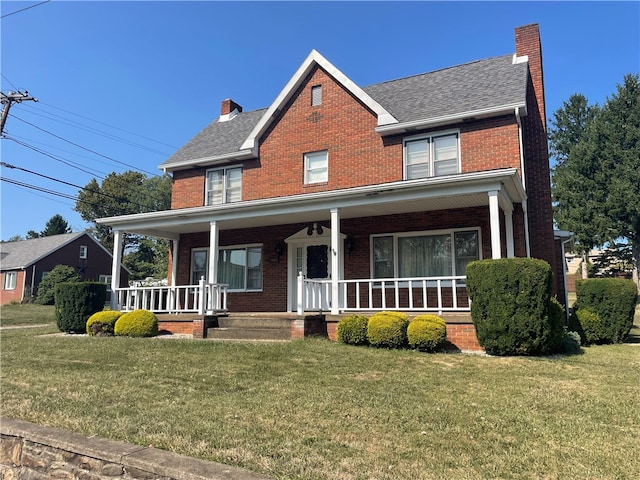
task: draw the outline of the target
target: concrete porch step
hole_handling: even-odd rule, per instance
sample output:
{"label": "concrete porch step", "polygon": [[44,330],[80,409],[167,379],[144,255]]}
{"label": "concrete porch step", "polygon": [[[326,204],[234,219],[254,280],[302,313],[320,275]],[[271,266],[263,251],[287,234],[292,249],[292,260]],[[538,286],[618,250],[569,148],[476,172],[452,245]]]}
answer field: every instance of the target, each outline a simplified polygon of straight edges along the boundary
{"label": "concrete porch step", "polygon": [[218,317],[207,330],[207,338],[212,339],[245,340],[289,340],[291,337],[291,326],[296,317],[268,314],[244,314],[242,315],[231,315],[224,317]]}

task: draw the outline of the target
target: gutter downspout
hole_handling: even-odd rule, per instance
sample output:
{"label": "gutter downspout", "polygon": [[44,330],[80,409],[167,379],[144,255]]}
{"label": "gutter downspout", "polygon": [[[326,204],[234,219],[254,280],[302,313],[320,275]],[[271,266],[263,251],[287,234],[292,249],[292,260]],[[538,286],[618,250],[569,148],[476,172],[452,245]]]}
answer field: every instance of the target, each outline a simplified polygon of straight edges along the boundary
{"label": "gutter downspout", "polygon": [[566,301],[565,309],[567,325],[569,321],[570,316],[569,309],[568,290],[567,279],[567,275],[568,271],[566,262],[565,251],[565,244],[572,241],[574,239],[571,237],[566,240],[561,241],[561,250],[563,266],[564,284],[565,301]]}
{"label": "gutter downspout", "polygon": [[[35,263],[32,267],[32,271],[31,288],[31,292],[32,298],[34,294],[35,280],[36,268],[36,264]],[[24,288],[23,290],[23,298],[24,296]]]}
{"label": "gutter downspout", "polygon": [[[514,111],[518,127],[519,149],[520,157],[521,179],[526,193],[526,181],[525,168],[523,144],[522,125],[520,114],[520,107],[516,107]],[[526,206],[526,201],[523,205],[525,236],[526,255],[528,259],[531,256],[530,251],[530,246],[529,231],[527,207]]]}

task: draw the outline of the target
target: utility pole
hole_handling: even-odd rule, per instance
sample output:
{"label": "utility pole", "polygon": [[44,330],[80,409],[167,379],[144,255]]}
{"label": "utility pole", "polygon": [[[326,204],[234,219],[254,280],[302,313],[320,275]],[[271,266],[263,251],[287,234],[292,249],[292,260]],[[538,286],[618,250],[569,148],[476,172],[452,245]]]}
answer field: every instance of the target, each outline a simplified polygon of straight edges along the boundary
{"label": "utility pole", "polygon": [[24,101],[32,101],[37,102],[38,100],[33,97],[29,96],[28,91],[20,92],[15,92],[11,91],[7,94],[0,92],[0,102],[3,106],[2,113],[0,119],[0,134],[4,136],[4,129],[11,105],[14,103],[20,103]]}

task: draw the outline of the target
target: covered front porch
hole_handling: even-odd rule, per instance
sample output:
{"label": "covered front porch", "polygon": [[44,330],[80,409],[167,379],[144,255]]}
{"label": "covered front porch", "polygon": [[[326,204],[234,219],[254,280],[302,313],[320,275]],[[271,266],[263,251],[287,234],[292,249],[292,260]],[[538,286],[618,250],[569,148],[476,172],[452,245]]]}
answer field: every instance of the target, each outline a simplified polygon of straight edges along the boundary
{"label": "covered front porch", "polygon": [[[112,278],[112,308],[124,311],[142,308],[163,314],[229,315],[248,311],[287,312],[300,316],[319,314],[340,315],[345,313],[396,310],[410,312],[469,313],[470,305],[465,286],[464,263],[455,251],[458,240],[471,232],[477,245],[476,258],[497,258],[529,255],[526,214],[526,197],[516,169],[502,169],[308,194],[107,218],[98,221],[114,229],[114,268]],[[122,256],[122,239],[125,232],[167,238],[172,244],[168,286],[119,288],[118,266]],[[427,231],[450,250],[448,271],[424,275],[401,275],[398,266],[380,267],[378,256],[388,243],[389,249],[398,249],[408,233]],[[243,267],[244,285],[221,281],[230,276],[227,258],[237,253],[244,255],[242,262],[231,267]],[[194,266],[194,252],[199,253],[200,266]]]}

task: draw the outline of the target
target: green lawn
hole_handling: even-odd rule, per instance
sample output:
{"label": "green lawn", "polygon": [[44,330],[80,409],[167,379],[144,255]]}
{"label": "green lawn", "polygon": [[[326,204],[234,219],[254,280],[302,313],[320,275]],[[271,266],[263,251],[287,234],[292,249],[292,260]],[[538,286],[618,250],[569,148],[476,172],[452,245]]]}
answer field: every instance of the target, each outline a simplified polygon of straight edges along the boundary
{"label": "green lawn", "polygon": [[56,322],[54,310],[54,306],[50,306],[31,304],[8,304],[0,307],[0,326],[31,325],[54,323]]}
{"label": "green lawn", "polygon": [[[640,344],[587,347],[582,355],[549,358],[495,357],[455,354],[422,354],[410,351],[388,351],[342,345],[319,339],[269,344],[227,343],[197,340],[109,338],[54,335],[56,326],[2,331],[1,368],[2,415],[157,448],[240,466],[281,479],[563,479],[567,478],[640,479],[640,464],[636,447],[640,434]],[[640,329],[636,328],[631,341],[640,340]]]}

